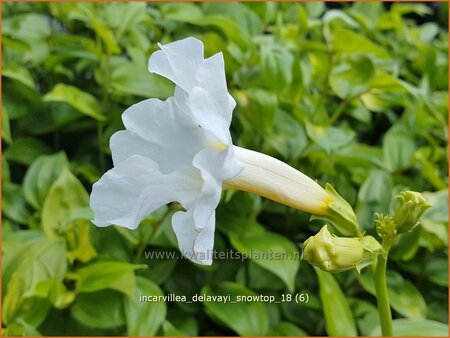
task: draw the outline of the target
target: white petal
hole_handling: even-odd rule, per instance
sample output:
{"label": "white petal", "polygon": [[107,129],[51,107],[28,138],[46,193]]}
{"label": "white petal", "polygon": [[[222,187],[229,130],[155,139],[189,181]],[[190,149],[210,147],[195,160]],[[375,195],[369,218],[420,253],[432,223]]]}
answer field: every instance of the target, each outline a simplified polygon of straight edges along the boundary
{"label": "white petal", "polygon": [[185,212],[180,211],[175,213],[172,218],[172,225],[177,238],[179,247],[182,254],[187,258],[194,262],[204,265],[212,265],[212,252],[214,244],[215,216],[214,209],[208,224],[204,224],[203,229],[197,231],[195,228],[192,209]]}
{"label": "white petal", "polygon": [[222,188],[222,182],[223,176],[234,175],[240,172],[242,168],[239,163],[230,161],[227,151],[219,152],[209,149],[205,149],[195,156],[193,163],[194,167],[199,169],[203,182],[201,190],[192,207],[185,212],[178,212],[173,216],[172,221],[173,228],[175,232],[181,252],[188,258],[196,263],[210,265],[212,262],[212,252],[214,241],[215,217],[215,210],[220,200]]}
{"label": "white petal", "polygon": [[203,178],[203,185],[200,193],[195,202],[195,207],[193,212],[193,216],[196,230],[200,230],[204,228],[206,224],[209,224],[211,218],[220,200],[222,189],[222,182],[215,178],[214,175],[218,173],[213,170],[219,165],[214,157],[209,157],[210,152],[206,150],[198,154],[195,158],[193,163],[196,168],[200,169],[202,180]]}
{"label": "white petal", "polygon": [[153,99],[145,100],[128,108],[123,114],[122,119],[127,130],[117,132],[111,137],[110,144],[114,165],[118,164],[134,154],[138,154],[152,159],[157,162],[162,172],[166,173],[185,165],[190,165],[194,156],[204,147],[205,132],[187,115],[176,106],[174,98],[163,101]]}
{"label": "white petal", "polygon": [[222,53],[218,53],[205,60],[205,61],[198,70],[196,75],[197,85],[209,93],[210,97],[214,100],[214,104],[215,110],[210,112],[210,114],[219,114],[225,121],[228,129],[230,125],[232,116],[232,111],[235,106],[235,101],[228,93],[224,67],[224,61]]}
{"label": "white petal", "polygon": [[188,105],[195,120],[199,124],[205,129],[209,130],[212,133],[225,145],[231,145],[231,139],[229,131],[229,126],[227,121],[220,113],[222,109],[220,106],[218,101],[207,91],[200,87],[194,87],[189,95],[188,101]]}
{"label": "white petal", "polygon": [[188,92],[196,85],[195,75],[198,69],[204,60],[203,55],[203,44],[200,40],[190,37],[185,39],[176,41],[165,45],[158,45],[162,49],[153,53],[149,61],[148,66],[150,72],[159,74],[169,79],[184,90]]}
{"label": "white petal", "polygon": [[97,182],[93,186],[90,201],[91,208],[94,212],[94,218],[93,223],[98,226],[106,226],[114,224],[133,229],[149,214],[163,205],[176,200],[186,207],[190,207],[193,201],[200,190],[201,182],[198,176],[190,172],[178,170],[166,175],[160,172],[157,164],[152,160],[139,155],[133,155],[110,170]]}

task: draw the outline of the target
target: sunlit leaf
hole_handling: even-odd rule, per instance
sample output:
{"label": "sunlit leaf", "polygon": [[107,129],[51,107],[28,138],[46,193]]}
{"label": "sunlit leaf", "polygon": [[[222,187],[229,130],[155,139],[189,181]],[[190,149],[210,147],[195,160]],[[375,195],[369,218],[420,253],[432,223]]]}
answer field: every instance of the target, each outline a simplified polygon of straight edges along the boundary
{"label": "sunlit leaf", "polygon": [[93,118],[97,120],[101,121],[105,120],[105,116],[102,115],[100,104],[96,98],[90,94],[74,86],[64,84],[60,83],[55,86],[52,90],[43,97],[44,101],[51,102],[64,102],[70,105],[84,114]]}

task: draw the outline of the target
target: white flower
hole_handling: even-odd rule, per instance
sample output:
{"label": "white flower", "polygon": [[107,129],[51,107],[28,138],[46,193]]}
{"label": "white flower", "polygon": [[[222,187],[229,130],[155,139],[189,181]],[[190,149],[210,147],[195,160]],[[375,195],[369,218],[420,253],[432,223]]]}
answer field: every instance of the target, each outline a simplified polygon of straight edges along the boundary
{"label": "white flower", "polygon": [[220,52],[204,60],[202,42],[194,38],[187,38],[165,45],[159,45],[161,50],[153,53],[149,61],[149,71],[165,76],[176,84],[174,95],[165,101],[149,99],[132,106],[125,111],[122,117],[126,130],[115,133],[110,142],[114,166],[93,186],[90,205],[94,212],[94,224],[101,227],[114,224],[135,229],[143,219],[156,209],[172,201],[178,201],[186,211],[177,211],[172,218],[172,224],[181,252],[188,258],[195,262],[208,265],[212,263],[211,254],[214,242],[215,210],[220,200],[222,187],[250,191],[300,209],[321,214],[325,213],[328,196],[316,182],[280,161],[266,155],[233,146],[229,130],[233,110],[236,104],[227,91],[223,57]]}

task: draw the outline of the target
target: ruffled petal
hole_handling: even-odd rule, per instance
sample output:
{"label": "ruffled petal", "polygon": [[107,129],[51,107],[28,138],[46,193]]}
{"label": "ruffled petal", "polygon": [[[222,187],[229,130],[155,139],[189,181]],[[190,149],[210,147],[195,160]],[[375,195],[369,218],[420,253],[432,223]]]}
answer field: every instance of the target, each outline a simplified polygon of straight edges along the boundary
{"label": "ruffled petal", "polygon": [[175,214],[172,219],[172,223],[178,242],[180,249],[184,256],[197,263],[210,265],[212,261],[212,252],[214,241],[215,217],[215,210],[221,198],[222,186],[222,176],[236,175],[229,170],[241,171],[239,164],[235,169],[229,167],[224,170],[223,165],[227,157],[227,151],[219,152],[209,149],[205,149],[195,156],[193,162],[193,166],[199,170],[203,182],[200,192],[194,202],[192,207],[185,212],[179,212]]}
{"label": "ruffled petal", "polygon": [[117,132],[111,137],[110,144],[114,166],[135,154],[151,158],[157,162],[161,171],[166,173],[185,165],[191,165],[194,155],[204,148],[206,133],[192,119],[176,105],[174,98],[170,98],[165,101],[161,101],[157,99],[148,99],[132,106],[124,112],[122,117],[126,130]]}
{"label": "ruffled petal", "polygon": [[172,226],[176,235],[181,253],[187,258],[196,263],[204,265],[212,265],[212,257],[214,242],[215,220],[215,211],[212,209],[212,215],[209,219],[209,222],[203,226],[202,230],[196,230],[193,215],[193,210],[189,210],[185,212],[180,211],[175,213],[172,218]]}
{"label": "ruffled petal", "polygon": [[224,68],[224,61],[222,53],[218,53],[205,60],[199,69],[196,75],[197,82],[197,86],[209,93],[210,100],[214,101],[214,106],[215,110],[210,112],[210,114],[216,114],[221,116],[225,121],[228,129],[232,118],[232,112],[236,105],[235,101],[228,92]]}
{"label": "ruffled petal", "polygon": [[191,207],[201,189],[202,183],[200,177],[194,171],[176,170],[169,174],[161,174],[156,162],[148,158],[138,155],[133,155],[110,170],[97,182],[93,186],[90,201],[91,208],[94,212],[94,218],[93,223],[98,226],[106,226],[114,224],[132,229],[136,228],[145,217],[158,208],[172,201],[177,201],[187,208]]}
{"label": "ruffled petal", "polygon": [[232,159],[228,158],[228,152],[226,151],[219,152],[209,149],[205,149],[195,156],[193,162],[193,166],[199,170],[203,182],[200,194],[198,196],[195,201],[193,216],[196,230],[200,230],[203,229],[205,225],[209,223],[215,209],[219,203],[221,197],[222,187],[222,180],[226,178],[236,176],[243,168],[238,162],[234,162]]}
{"label": "ruffled petal", "polygon": [[208,91],[200,87],[194,87],[188,98],[188,105],[195,120],[203,128],[209,130],[223,145],[231,145],[231,137],[229,131],[229,127],[225,118],[219,113],[221,109],[218,102],[212,97]]}
{"label": "ruffled petal", "polygon": [[176,41],[165,45],[157,44],[162,50],[154,52],[150,58],[148,65],[148,68],[151,73],[156,73],[169,79],[184,90],[188,92],[196,85],[195,75],[198,69],[204,63],[203,52],[203,44],[200,40],[190,37],[185,39]]}

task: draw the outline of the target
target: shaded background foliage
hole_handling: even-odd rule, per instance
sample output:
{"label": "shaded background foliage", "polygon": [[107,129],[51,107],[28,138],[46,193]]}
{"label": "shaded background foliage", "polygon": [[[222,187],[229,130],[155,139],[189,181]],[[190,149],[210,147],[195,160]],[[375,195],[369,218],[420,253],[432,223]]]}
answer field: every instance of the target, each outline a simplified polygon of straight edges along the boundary
{"label": "shaded background foliage", "polygon": [[[2,99],[2,235],[2,327],[7,335],[337,335],[377,333],[378,320],[369,268],[360,275],[353,271],[333,275],[316,271],[296,260],[246,260],[216,259],[211,267],[198,266],[186,260],[146,259],[145,253],[179,252],[169,221],[177,205],[165,206],[147,218],[135,232],[120,227],[98,228],[92,225],[88,204],[91,185],[112,165],[108,145],[111,134],[122,128],[121,113],[132,104],[149,97],[171,97],[173,84],[145,70],[149,55],[157,49],[156,42],[165,43],[191,35],[204,41],[207,56],[223,50],[230,93],[238,102],[231,129],[234,143],[275,156],[324,183],[329,182],[355,207],[359,222],[368,234],[374,234],[373,211],[386,213],[396,204],[392,197],[405,188],[424,192],[432,207],[424,215],[422,225],[404,236],[393,251],[388,268],[388,282],[394,317],[394,330],[399,334],[447,335],[448,242],[447,185],[448,56],[447,5],[359,3],[326,6],[322,3],[109,3],[2,3],[3,92]],[[323,225],[317,221],[309,222],[309,215],[242,192],[226,192],[217,212],[216,250],[276,252],[292,256],[301,249],[299,245]],[[140,303],[137,296],[170,294],[190,296],[195,294],[274,295],[308,293],[309,303],[270,304],[259,302],[232,304],[210,303]]]}

